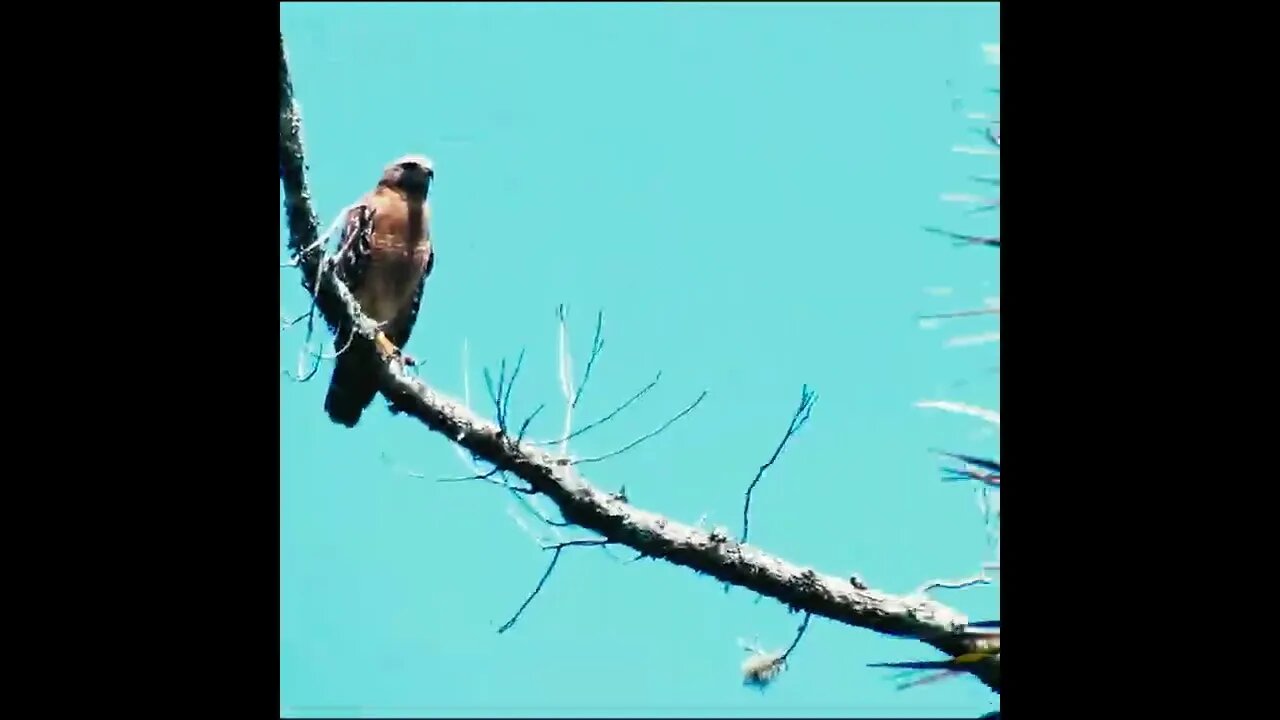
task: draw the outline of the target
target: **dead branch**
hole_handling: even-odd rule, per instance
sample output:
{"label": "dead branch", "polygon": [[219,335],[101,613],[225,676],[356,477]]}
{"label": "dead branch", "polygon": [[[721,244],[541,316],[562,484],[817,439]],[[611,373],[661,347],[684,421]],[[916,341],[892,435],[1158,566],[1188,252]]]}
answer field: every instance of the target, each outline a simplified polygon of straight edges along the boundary
{"label": "dead branch", "polygon": [[[556,505],[565,522],[596,533],[607,542],[625,545],[649,557],[660,559],[773,598],[791,608],[888,635],[915,638],[951,655],[963,653],[968,643],[964,631],[966,616],[929,598],[893,595],[870,589],[856,589],[845,579],[800,566],[749,545],[727,539],[634,506],[591,485],[570,459],[552,454],[528,442],[516,442],[494,423],[477,416],[469,408],[408,374],[399,358],[382,358],[371,348],[360,348],[376,354],[381,392],[394,407],[481,459],[516,476]],[[304,288],[315,291],[316,308],[331,328],[348,321],[354,330],[372,341],[378,325],[364,315],[348,289],[334,280],[331,262],[323,266],[316,250],[304,251],[317,241],[318,227],[305,179],[301,123],[293,98],[282,34],[280,40],[280,169],[290,236],[288,246],[297,258]],[[970,672],[995,691],[999,692],[999,661],[976,663]]]}
{"label": "dead branch", "polygon": [[523,440],[524,437],[530,424],[545,407],[545,404],[540,404],[523,422],[517,435],[517,443]]}
{"label": "dead branch", "polygon": [[517,496],[515,498],[525,511],[537,518],[541,522],[546,525],[553,528],[561,528],[572,527],[572,524],[562,521],[557,521],[550,518],[539,508],[532,504],[529,499]]}
{"label": "dead branch", "polygon": [[937,450],[933,450],[933,452],[967,463],[998,474],[1002,467],[998,461],[967,455]]}
{"label": "dead branch", "polygon": [[944,467],[943,471],[949,475],[943,478],[943,482],[950,482],[974,480],[995,488],[1000,488],[1000,476],[986,471],[977,470],[970,468],[956,468]]}
{"label": "dead branch", "polygon": [[603,326],[603,311],[597,311],[597,321],[590,354],[583,375],[576,388],[572,385],[572,356],[569,346],[569,336],[567,314],[567,309],[564,304],[557,305],[559,359],[558,368],[560,387],[565,400],[565,409],[563,438],[556,443],[560,445],[561,455],[568,455],[568,440],[576,434],[572,432],[573,414],[585,389],[596,360],[603,348],[602,330]]}
{"label": "dead branch", "polygon": [[796,648],[807,630],[812,614],[807,612],[804,618],[791,645],[783,652],[781,660],[784,664],[791,654]]}
{"label": "dead branch", "polygon": [[570,540],[543,547],[544,549],[553,550],[553,556],[546,569],[534,589],[526,598],[511,618],[498,629],[499,634],[504,633],[512,628],[529,605],[540,592],[556,567],[562,551],[567,547],[582,546],[604,546],[610,543],[606,540]]}
{"label": "dead branch", "polygon": [[[602,337],[603,311],[598,311],[591,351],[582,377],[570,403],[570,408],[576,408],[589,379],[595,362],[603,348],[604,341]],[[561,322],[567,322],[564,316],[564,306],[560,305]]]}
{"label": "dead branch", "polygon": [[603,417],[581,428],[555,440],[545,441],[539,444],[550,446],[555,445],[562,445],[569,440],[579,436],[594,428],[606,423],[624,410],[630,405],[657,385],[661,377],[660,370],[652,381],[612,411]]}
{"label": "dead branch", "polygon": [[955,246],[960,247],[972,245],[981,245],[1000,248],[1000,237],[992,237],[971,235],[953,232],[934,227],[924,227],[925,231],[947,237],[953,240]]}
{"label": "dead branch", "polygon": [[507,429],[507,414],[509,410],[510,396],[523,362],[524,351],[522,348],[510,378],[506,377],[506,359],[501,360],[499,374],[496,387],[487,368],[482,372],[490,398],[495,407],[496,417],[499,428],[505,433]]}
{"label": "dead branch", "polygon": [[816,394],[806,386],[802,386],[801,400],[791,419],[787,430],[771,456],[759,469],[746,490],[743,509],[741,542],[745,543],[748,539],[749,525],[749,513],[752,495],[753,491],[762,478],[766,470],[774,464],[791,438],[798,432],[809,419],[813,405],[816,401]]}
{"label": "dead branch", "polygon": [[936,589],[962,589],[978,585],[986,585],[991,583],[991,579],[984,572],[967,578],[956,580],[933,580],[921,585],[914,593],[920,595],[925,595],[930,591]]}
{"label": "dead branch", "polygon": [[541,590],[557,565],[559,558],[563,548],[556,548],[550,562],[534,589],[528,596],[509,620],[499,627],[498,634],[504,633],[512,628],[525,610]]}
{"label": "dead branch", "polygon": [[572,464],[584,464],[602,461],[619,455],[656,436],[667,429],[677,421],[697,407],[708,393],[705,389],[692,403],[654,430],[638,438],[620,449],[598,456],[574,460]]}

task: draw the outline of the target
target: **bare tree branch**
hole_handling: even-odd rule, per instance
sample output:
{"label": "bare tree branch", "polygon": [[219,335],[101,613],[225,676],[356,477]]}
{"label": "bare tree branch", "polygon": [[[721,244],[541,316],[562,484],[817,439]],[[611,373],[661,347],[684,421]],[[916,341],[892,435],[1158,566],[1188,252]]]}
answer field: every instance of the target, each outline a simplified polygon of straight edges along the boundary
{"label": "bare tree branch", "polygon": [[556,567],[561,553],[565,548],[579,546],[606,546],[610,541],[604,540],[583,539],[566,541],[543,547],[554,551],[553,556],[542,576],[532,592],[527,597],[512,617],[497,630],[499,634],[504,633],[512,628],[529,605],[540,592]]}
{"label": "bare tree branch", "polygon": [[[969,642],[963,630],[968,620],[964,615],[928,598],[895,596],[875,590],[854,588],[846,579],[802,567],[757,548],[720,537],[624,502],[618,495],[600,491],[579,474],[570,458],[554,455],[528,442],[517,442],[493,423],[481,418],[464,405],[411,376],[398,358],[382,358],[375,353],[381,391],[394,407],[483,460],[518,477],[556,505],[566,522],[596,533],[610,543],[623,544],[639,552],[773,598],[797,610],[889,635],[915,638],[951,655],[963,652]],[[378,325],[364,315],[348,289],[334,280],[331,262],[316,271],[321,260],[317,251],[302,252],[317,240],[318,228],[305,180],[301,124],[294,102],[282,35],[280,41],[280,167],[290,237],[288,246],[298,257],[304,288],[315,289],[316,307],[332,329],[347,319],[355,331],[373,341]],[[975,663],[970,672],[994,690],[999,691],[999,662]],[[554,567],[554,558],[540,586]]]}
{"label": "bare tree branch", "polygon": [[541,590],[557,565],[559,558],[563,548],[556,548],[550,562],[534,589],[527,597],[510,619],[501,626],[499,628],[497,632],[501,634],[511,629],[525,610]]}
{"label": "bare tree branch", "polygon": [[806,386],[802,386],[801,400],[791,419],[787,430],[771,456],[759,469],[746,490],[743,509],[741,541],[745,543],[748,539],[749,525],[749,513],[752,495],[753,491],[762,478],[766,470],[774,464],[789,441],[809,419],[813,405],[816,401],[816,394]]}

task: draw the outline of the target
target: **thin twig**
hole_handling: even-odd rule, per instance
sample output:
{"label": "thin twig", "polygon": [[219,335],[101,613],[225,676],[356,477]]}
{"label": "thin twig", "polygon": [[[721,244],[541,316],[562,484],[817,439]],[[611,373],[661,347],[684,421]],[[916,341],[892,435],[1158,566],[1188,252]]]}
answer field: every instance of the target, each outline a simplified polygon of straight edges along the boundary
{"label": "thin twig", "polygon": [[328,355],[322,352],[320,356],[325,359],[335,359],[348,350],[351,346],[356,335],[354,331],[349,334],[346,343],[332,355]]}
{"label": "thin twig", "polygon": [[809,624],[812,614],[807,611],[792,643],[783,653],[780,660],[782,662],[786,662],[790,655],[795,649],[804,635]]}
{"label": "thin twig", "polygon": [[282,331],[295,325],[299,322],[311,316],[314,310],[311,310],[292,319],[287,319],[287,316],[283,313],[281,313],[281,329]]}
{"label": "thin twig", "polygon": [[991,579],[983,572],[968,578],[957,580],[932,580],[922,585],[914,591],[913,595],[924,596],[931,590],[936,589],[962,589],[979,585],[986,585],[991,583]]}
{"label": "thin twig", "polygon": [[[435,482],[446,483],[472,481],[489,480],[495,475],[499,473],[499,468],[495,466],[487,472],[474,474],[468,476],[452,477],[436,478]],[[420,473],[411,473],[422,479],[426,479],[425,475]],[[494,481],[500,484],[505,484],[498,481]]]}
{"label": "thin twig", "polygon": [[766,470],[774,464],[789,441],[809,419],[813,405],[816,401],[816,393],[810,391],[806,384],[802,387],[801,400],[791,419],[787,430],[771,456],[759,469],[746,490],[743,511],[743,520],[741,538],[742,543],[747,543],[749,528],[749,512],[753,491],[762,478]]}
{"label": "thin twig", "polygon": [[957,247],[972,245],[983,245],[1000,248],[1000,237],[996,236],[981,236],[958,233],[949,231],[934,227],[925,227],[924,230],[931,233],[944,236],[954,240]]}
{"label": "thin twig", "polygon": [[930,448],[931,452],[963,462],[998,474],[1001,469],[1000,463],[997,461],[974,456],[948,452],[934,448]]}
{"label": "thin twig", "polygon": [[446,478],[436,480],[442,483],[472,481],[483,481],[507,489],[513,493],[524,494],[533,494],[536,492],[528,488],[524,488],[513,485],[504,478],[498,479],[487,475],[458,478]]}
{"label": "thin twig", "polygon": [[544,546],[544,550],[560,550],[569,547],[587,547],[602,546],[610,544],[612,542],[605,539],[575,539]]}
{"label": "thin twig", "polygon": [[[550,518],[537,507],[530,500],[520,496],[515,496],[515,498],[521,505],[524,509],[546,525],[555,528],[564,528],[573,526],[571,523],[553,520]],[[532,495],[537,493],[530,492],[526,494]]]}
{"label": "thin twig", "polygon": [[[318,372],[320,365],[320,355],[312,352],[308,346],[304,345],[299,351],[298,361],[296,374],[287,369],[282,371],[284,375],[294,382],[303,383],[307,382]],[[308,370],[304,370],[304,362],[306,358],[311,358],[313,362]]]}
{"label": "thin twig", "polygon": [[502,401],[502,405],[504,416],[510,411],[510,400],[512,391],[522,366],[525,350],[521,349],[511,376],[507,383],[506,391]]}
{"label": "thin twig", "polygon": [[573,464],[583,464],[601,461],[621,454],[635,447],[645,441],[661,433],[682,417],[692,411],[707,395],[708,391],[704,390],[694,402],[653,431],[639,438],[618,450],[599,456],[575,460]]}
{"label": "thin twig", "polygon": [[607,415],[581,428],[555,440],[543,441],[538,444],[547,446],[561,444],[581,435],[594,428],[606,423],[657,385],[662,375],[660,370],[652,381]]}
{"label": "thin twig", "polygon": [[490,373],[487,367],[482,371],[488,395],[495,408],[495,418],[499,428],[502,432],[506,432],[505,418],[503,412],[502,400],[503,384],[505,380],[505,358],[501,360],[496,390]]}
{"label": "thin twig", "polygon": [[533,590],[526,598],[511,618],[500,627],[497,632],[500,634],[504,633],[512,628],[518,620],[524,611],[539,593],[555,568],[563,548],[556,548],[552,558],[542,576]]}
{"label": "thin twig", "polygon": [[507,433],[507,421],[510,408],[510,397],[523,362],[525,352],[522,348],[510,378],[506,378],[506,362],[505,358],[501,360],[498,379],[495,387],[487,367],[483,372],[487,390],[491,400],[495,406],[496,420],[503,433]]}
{"label": "thin twig", "polygon": [[583,375],[575,389],[572,383],[572,354],[569,348],[569,336],[566,305],[561,304],[557,306],[559,349],[559,358],[558,369],[561,391],[565,401],[565,412],[563,437],[554,444],[559,444],[561,455],[568,455],[568,440],[581,433],[572,432],[573,415],[588,382],[596,360],[603,348],[602,330],[603,324],[603,312],[598,310],[596,324],[591,349]]}
{"label": "thin twig", "polygon": [[[522,493],[527,494],[531,493],[530,489],[513,486],[504,479],[494,479],[494,475],[500,472],[499,468],[495,467],[489,471],[468,476],[456,477],[435,478],[433,482],[444,483],[471,482],[473,481],[490,483],[509,490],[515,493]],[[385,451],[381,455],[381,459],[395,470],[415,479],[426,480],[430,479],[423,473],[407,469],[392,461]]]}
{"label": "thin twig", "polygon": [[595,361],[603,348],[602,330],[603,318],[603,311],[598,311],[591,352],[586,365],[583,376],[576,389],[570,407],[576,409],[591,374]]}
{"label": "thin twig", "polygon": [[949,468],[943,467],[944,472],[950,473],[951,476],[942,479],[949,482],[960,481],[975,480],[992,487],[999,488],[1000,484],[1000,475],[969,468]]}
{"label": "thin twig", "polygon": [[553,550],[554,554],[545,571],[534,589],[524,601],[512,617],[497,630],[499,634],[504,633],[512,628],[529,605],[540,592],[556,566],[562,551],[567,547],[582,546],[597,546],[609,544],[608,540],[570,540],[547,546],[543,549]]}
{"label": "thin twig", "polygon": [[541,404],[523,421],[516,439],[516,443],[518,444],[522,442],[529,425],[538,414],[545,408],[545,404]]}

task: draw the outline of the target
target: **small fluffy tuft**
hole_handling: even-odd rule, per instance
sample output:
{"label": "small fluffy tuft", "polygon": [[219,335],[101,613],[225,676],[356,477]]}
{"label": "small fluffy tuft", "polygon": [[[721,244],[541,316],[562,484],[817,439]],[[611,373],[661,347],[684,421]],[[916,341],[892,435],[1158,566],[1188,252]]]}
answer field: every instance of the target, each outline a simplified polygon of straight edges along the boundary
{"label": "small fluffy tuft", "polygon": [[744,684],[762,689],[775,680],[785,667],[783,653],[779,652],[768,653],[756,650],[752,652],[743,663],[741,668]]}

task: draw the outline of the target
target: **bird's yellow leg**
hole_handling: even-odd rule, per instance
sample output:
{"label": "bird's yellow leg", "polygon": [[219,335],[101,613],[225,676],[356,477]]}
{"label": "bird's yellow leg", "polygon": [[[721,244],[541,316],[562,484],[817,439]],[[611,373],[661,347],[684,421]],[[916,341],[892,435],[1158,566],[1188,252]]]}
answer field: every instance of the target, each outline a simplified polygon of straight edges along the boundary
{"label": "bird's yellow leg", "polygon": [[375,338],[375,343],[383,357],[387,359],[393,358],[399,355],[400,351],[386,336],[382,331],[379,331]]}
{"label": "bird's yellow leg", "polygon": [[384,360],[398,360],[406,367],[417,367],[417,360],[399,348],[390,341],[383,332],[379,331],[375,337],[375,345],[379,351]]}

